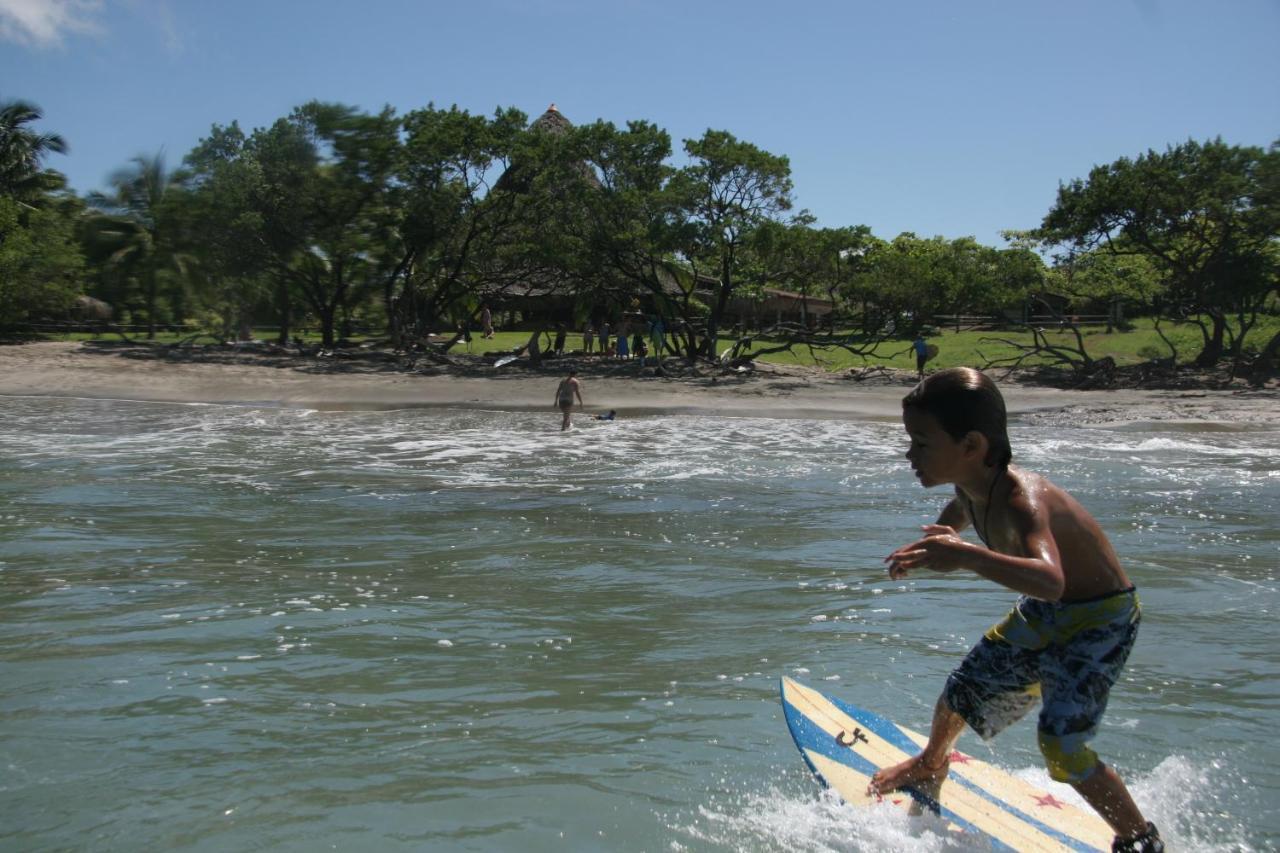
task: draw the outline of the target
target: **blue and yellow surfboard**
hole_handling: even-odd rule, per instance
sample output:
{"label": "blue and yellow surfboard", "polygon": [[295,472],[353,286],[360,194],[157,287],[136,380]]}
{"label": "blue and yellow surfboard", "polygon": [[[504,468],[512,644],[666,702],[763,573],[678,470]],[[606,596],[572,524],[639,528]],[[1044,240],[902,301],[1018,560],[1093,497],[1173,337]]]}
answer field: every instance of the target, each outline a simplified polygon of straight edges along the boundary
{"label": "blue and yellow surfboard", "polygon": [[952,831],[970,833],[988,838],[994,848],[1022,851],[1108,851],[1114,834],[1103,820],[1001,770],[965,754],[953,751],[949,777],[933,790],[906,789],[880,798],[866,792],[872,774],[918,753],[926,738],[881,716],[830,697],[784,676],[781,681],[782,706],[791,734],[811,770],[850,805],[869,806],[882,800],[917,814],[927,809],[945,819]]}

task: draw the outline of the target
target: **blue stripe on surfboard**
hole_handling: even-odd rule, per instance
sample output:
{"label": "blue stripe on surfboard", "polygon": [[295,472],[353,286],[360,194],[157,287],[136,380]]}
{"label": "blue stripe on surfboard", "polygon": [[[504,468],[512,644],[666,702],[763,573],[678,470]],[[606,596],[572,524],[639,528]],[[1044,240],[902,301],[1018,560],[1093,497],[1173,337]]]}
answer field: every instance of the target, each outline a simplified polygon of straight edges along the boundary
{"label": "blue stripe on surfboard", "polygon": [[[869,777],[880,768],[853,750],[838,744],[833,736],[823,730],[815,722],[786,700],[784,692],[783,701],[784,717],[802,756],[812,772],[827,785],[826,781],[804,750],[810,750],[851,768]],[[1004,850],[1016,849],[1001,842],[925,794],[909,787],[901,790],[918,803],[955,824],[968,833],[981,836],[990,840],[995,849]]]}
{"label": "blue stripe on surfboard", "polygon": [[[823,696],[845,714],[858,721],[887,742],[909,754],[915,754],[921,748],[898,728],[895,723],[880,715],[830,696]],[[1071,849],[1092,853],[1096,848],[1043,823],[1033,816],[1002,799],[997,795],[956,774],[952,774],[948,779],[960,784],[1027,823]]]}

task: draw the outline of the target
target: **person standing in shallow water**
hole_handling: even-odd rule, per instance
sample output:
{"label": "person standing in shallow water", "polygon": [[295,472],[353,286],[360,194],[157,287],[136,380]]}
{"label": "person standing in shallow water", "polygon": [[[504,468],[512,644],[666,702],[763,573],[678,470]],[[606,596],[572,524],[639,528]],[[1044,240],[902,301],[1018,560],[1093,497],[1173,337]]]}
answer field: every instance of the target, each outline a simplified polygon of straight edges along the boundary
{"label": "person standing in shallow water", "polygon": [[[928,741],[919,755],[875,773],[869,787],[872,795],[943,780],[948,772],[954,743],[967,725],[988,740],[1039,703],[1038,741],[1052,779],[1070,784],[1116,831],[1112,850],[1124,853],[1164,853],[1157,827],[1145,819],[1118,774],[1089,747],[1137,634],[1141,610],[1136,592],[1099,524],[1072,496],[1042,477],[1012,465],[1005,404],[993,381],[974,369],[953,368],[930,375],[903,399],[903,422],[911,442],[906,456],[922,486],[953,485],[954,495],[933,524],[923,526],[923,536],[888,555],[889,577],[898,580],[919,569],[943,572],[968,571],[1022,594],[1012,611],[988,631],[951,674],[936,705]],[[957,532],[972,525],[982,544],[963,541]]]}
{"label": "person standing in shallow water", "polygon": [[583,407],[583,401],[581,393],[581,383],[576,377],[577,370],[571,370],[567,378],[561,381],[556,392],[556,405],[562,413],[563,417],[561,431],[569,430],[571,424],[571,412],[576,395],[579,407]]}

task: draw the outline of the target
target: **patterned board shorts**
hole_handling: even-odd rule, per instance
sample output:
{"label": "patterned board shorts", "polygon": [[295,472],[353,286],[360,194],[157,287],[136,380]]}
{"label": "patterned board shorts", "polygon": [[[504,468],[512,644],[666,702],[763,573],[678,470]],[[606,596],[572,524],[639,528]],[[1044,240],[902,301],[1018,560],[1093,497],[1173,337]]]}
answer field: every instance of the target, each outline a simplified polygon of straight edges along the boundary
{"label": "patterned board shorts", "polygon": [[1097,756],[1087,745],[1098,729],[1112,687],[1120,673],[1136,639],[1141,610],[1136,591],[1132,588],[1082,602],[1056,603],[1023,596],[1001,622],[991,628],[948,679],[944,693],[945,702],[984,739],[990,739],[1042,701],[1038,724],[1039,744],[1053,779],[1073,783],[1085,780],[1098,766]]}

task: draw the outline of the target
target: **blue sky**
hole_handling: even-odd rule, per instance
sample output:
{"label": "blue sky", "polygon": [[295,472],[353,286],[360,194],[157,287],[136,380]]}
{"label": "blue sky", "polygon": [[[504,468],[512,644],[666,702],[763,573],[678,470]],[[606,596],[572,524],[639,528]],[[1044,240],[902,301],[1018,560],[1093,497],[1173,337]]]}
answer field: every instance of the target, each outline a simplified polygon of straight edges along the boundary
{"label": "blue sky", "polygon": [[21,98],[44,109],[40,129],[62,133],[72,150],[49,160],[80,192],[98,188],[133,156],[163,149],[172,168],[215,123],[262,127],[309,99],[336,101],[374,110],[388,103],[403,112],[432,103],[488,114],[499,106],[515,106],[535,118],[553,101],[571,121],[648,119],[669,131],[676,146],[711,126],[791,159],[797,204],[827,226],[864,224],[886,239],[906,230],[1001,245],[1001,229],[1034,227],[1052,203],[1059,181],[1085,176],[1091,166],[1193,138],[1266,146],[1280,136],[1280,0],[1161,0],[810,2],[623,0],[364,0],[0,0],[0,100]]}

